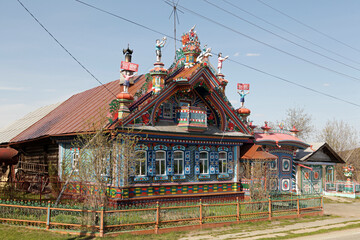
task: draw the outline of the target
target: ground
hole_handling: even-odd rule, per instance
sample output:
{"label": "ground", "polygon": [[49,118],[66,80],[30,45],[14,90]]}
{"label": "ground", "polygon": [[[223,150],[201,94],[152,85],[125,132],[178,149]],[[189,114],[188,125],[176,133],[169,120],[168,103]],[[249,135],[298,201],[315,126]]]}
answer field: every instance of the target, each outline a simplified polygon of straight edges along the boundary
{"label": "ground", "polygon": [[[136,236],[130,235],[121,235],[117,237],[107,237],[103,239],[130,239],[134,240],[141,239],[153,240],[166,239],[197,240],[217,239],[221,240],[230,239],[244,239],[248,240],[259,239],[325,239],[331,240],[336,239],[360,239],[360,200],[356,200],[339,198],[326,198],[324,201],[324,216],[312,217],[307,217],[299,219],[294,219],[275,221],[266,221],[240,224],[236,224],[226,227],[199,230],[187,232],[176,232],[158,235],[140,235]],[[4,225],[0,225],[0,239],[32,239],[36,240],[41,239],[93,239],[90,237],[80,237],[68,235],[64,235],[38,230],[20,227],[15,227]]]}

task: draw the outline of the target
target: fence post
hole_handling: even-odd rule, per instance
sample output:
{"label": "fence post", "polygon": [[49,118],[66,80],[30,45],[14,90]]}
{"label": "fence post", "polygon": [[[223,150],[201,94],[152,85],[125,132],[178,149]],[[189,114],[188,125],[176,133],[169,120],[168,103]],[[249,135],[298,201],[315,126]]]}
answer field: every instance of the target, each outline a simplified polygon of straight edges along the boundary
{"label": "fence post", "polygon": [[42,193],[43,181],[43,177],[42,175],[40,179],[41,179],[40,193],[40,203],[42,199]]}
{"label": "fence post", "polygon": [[51,215],[51,208],[50,210],[51,205],[49,204],[51,204],[49,200],[48,202],[47,213],[47,218],[46,229],[48,230],[50,229]]}
{"label": "fence post", "polygon": [[240,210],[239,201],[239,197],[236,197],[237,209],[237,222],[241,221],[240,220]]}
{"label": "fence post", "polygon": [[199,224],[202,225],[202,201],[200,197],[199,204],[199,210],[200,214],[199,219]]}
{"label": "fence post", "polygon": [[323,196],[321,196],[321,209],[323,213]]}
{"label": "fence post", "polygon": [[156,219],[155,230],[155,234],[158,234],[159,224],[160,212],[159,201],[157,201],[156,204]]}
{"label": "fence post", "polygon": [[272,204],[271,197],[270,194],[268,200],[269,198],[269,220],[271,220],[272,216]]}
{"label": "fence post", "polygon": [[104,206],[102,203],[101,208],[100,223],[100,237],[104,237]]}
{"label": "fence post", "polygon": [[300,217],[300,203],[299,196],[297,196],[297,216]]}

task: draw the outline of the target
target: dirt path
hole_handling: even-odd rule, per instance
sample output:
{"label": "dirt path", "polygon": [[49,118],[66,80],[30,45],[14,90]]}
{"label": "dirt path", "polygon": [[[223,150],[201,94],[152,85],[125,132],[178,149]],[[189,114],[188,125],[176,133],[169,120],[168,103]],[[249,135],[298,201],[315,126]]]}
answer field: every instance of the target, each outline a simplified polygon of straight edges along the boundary
{"label": "dirt path", "polygon": [[293,220],[294,224],[289,224],[281,225],[277,222],[272,222],[268,224],[263,223],[264,227],[260,224],[252,229],[241,229],[241,227],[233,228],[229,227],[195,232],[190,232],[186,237],[180,238],[183,240],[201,240],[220,239],[218,240],[235,239],[250,240],[266,238],[275,238],[282,236],[286,236],[290,234],[298,234],[315,232],[320,230],[336,228],[341,228],[350,225],[358,223],[360,224],[360,201],[354,200],[332,198],[333,203],[328,203],[324,204],[324,215],[338,216],[340,217],[316,220],[311,222],[301,222],[304,220]]}

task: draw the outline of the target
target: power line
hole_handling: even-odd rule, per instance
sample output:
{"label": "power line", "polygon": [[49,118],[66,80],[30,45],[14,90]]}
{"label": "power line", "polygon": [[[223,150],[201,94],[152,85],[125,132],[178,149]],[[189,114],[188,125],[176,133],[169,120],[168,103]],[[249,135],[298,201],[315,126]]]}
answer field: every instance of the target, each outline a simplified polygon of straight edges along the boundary
{"label": "power line", "polygon": [[79,0],[75,0],[75,1],[80,3],[89,7],[97,10],[102,12],[113,16],[120,19],[146,29],[155,33],[157,33],[165,36],[169,38],[174,39],[178,41],[181,41],[167,34],[165,34],[154,29],[150,28],[146,26],[133,21],[125,18],[113,13],[103,9],[99,8],[95,6]]}
{"label": "power line", "polygon": [[116,97],[116,95],[108,88],[96,77],[76,58],[62,45],[48,29],[32,14],[24,5],[20,0],[17,0],[21,6],[25,9],[36,22],[44,29],[59,46],[69,55],[89,74],[101,85],[114,96]]}
{"label": "power line", "polygon": [[[228,62],[229,61],[242,66],[261,73],[272,77],[288,83],[302,88],[319,94],[339,101],[358,107],[360,107],[360,105],[356,103],[348,101],[344,99],[340,98],[334,96],[317,90],[300,84],[294,82],[289,80],[275,75],[248,65],[242,63],[228,58]],[[88,4],[83,4],[85,5],[93,8],[103,12],[119,18],[136,25],[146,29],[153,32],[156,32],[162,35],[167,35],[163,33],[146,26],[143,25],[119,16],[117,15],[101,9]],[[81,3],[84,3],[78,0],[74,0]],[[212,53],[216,55],[218,54],[216,53]],[[168,37],[172,38],[171,36]]]}
{"label": "power line", "polygon": [[280,80],[288,83],[302,88],[308,90],[322,95],[327,97],[331,98],[353,105],[353,106],[360,107],[360,104],[355,103],[338,97],[325,93],[309,87],[299,84],[289,80],[282,77],[277,76],[273,74],[267,72],[250,66],[234,60],[228,58],[228,60],[237,64],[241,65],[245,67],[253,70],[264,74]]}
{"label": "power line", "polygon": [[279,10],[264,2],[260,0],[256,0],[259,2],[264,5],[281,14],[304,26],[326,37],[341,44],[358,52],[360,52],[360,50],[349,45],[348,44],[341,41],[327,34],[322,32],[319,30],[315,29],[315,28],[310,26],[291,16]]}
{"label": "power line", "polygon": [[319,52],[313,50],[309,48],[304,46],[275,33],[249,21],[225,9],[215,4],[210,2],[207,0],[202,0],[205,2],[229,14],[247,23],[260,29],[277,37],[281,39],[291,43],[297,46],[316,54],[325,58],[343,65],[358,71],[360,71],[360,69],[347,64],[330,57],[327,56]]}
{"label": "power line", "polygon": [[336,52],[322,46],[316,43],[306,39],[283,28],[270,22],[265,19],[258,16],[238,6],[232,3],[227,0],[222,0],[225,2],[233,7],[234,7],[254,17],[255,18],[260,20],[288,34],[302,40],[319,48],[327,52],[329,52],[337,56],[352,62],[358,64],[360,64],[360,62],[358,62],[354,60]]}
{"label": "power line", "polygon": [[285,54],[313,65],[318,67],[348,78],[358,81],[360,81],[360,78],[354,77],[350,75],[334,70],[330,68],[298,56],[281,49],[262,41],[250,36],[243,33],[223,24],[203,15],[197,13],[179,4],[178,6],[182,8],[182,9],[191,13],[197,16],[213,23],[229,30],[240,35],[257,42],[276,50]]}

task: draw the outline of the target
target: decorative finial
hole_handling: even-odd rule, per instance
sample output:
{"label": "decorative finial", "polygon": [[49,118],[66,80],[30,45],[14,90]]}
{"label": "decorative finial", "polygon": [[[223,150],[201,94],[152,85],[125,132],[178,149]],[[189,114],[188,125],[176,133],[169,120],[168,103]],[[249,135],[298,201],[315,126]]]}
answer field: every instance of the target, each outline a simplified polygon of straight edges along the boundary
{"label": "decorative finial", "polygon": [[230,56],[222,57],[222,53],[219,53],[218,56],[218,67],[217,65],[218,70],[218,74],[221,74],[222,65],[223,61],[224,61]]}
{"label": "decorative finial", "polygon": [[156,52],[157,62],[161,62],[161,58],[162,54],[161,52],[161,48],[164,47],[165,44],[167,39],[165,35],[162,39],[162,41],[159,40],[161,39],[157,39],[156,41],[156,45],[155,48]]}
{"label": "decorative finial", "polygon": [[129,43],[127,49],[123,49],[123,53],[125,56],[125,61],[127,62],[131,62],[131,61],[133,50],[132,51],[129,47]]}
{"label": "decorative finial", "polygon": [[[249,88],[249,84],[246,84],[238,83],[237,88],[238,90],[237,91],[240,96],[241,107],[239,108],[244,108],[245,96],[250,93]],[[244,91],[247,90],[247,92]]]}
{"label": "decorative finial", "polygon": [[125,75],[122,71],[121,73],[124,78],[124,83],[122,84],[123,86],[123,92],[128,93],[128,89],[130,85],[130,79],[136,75],[138,74],[136,72],[133,74],[131,76],[129,71],[126,71]]}

